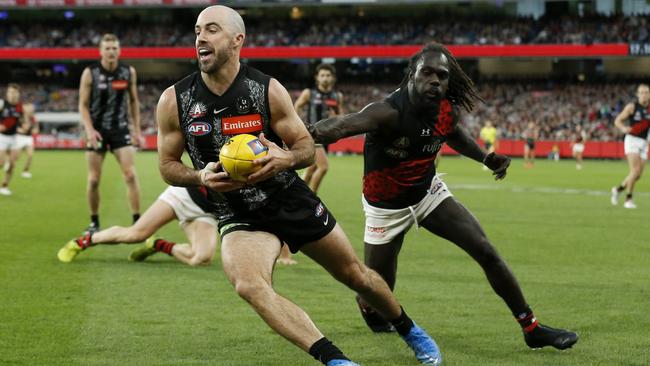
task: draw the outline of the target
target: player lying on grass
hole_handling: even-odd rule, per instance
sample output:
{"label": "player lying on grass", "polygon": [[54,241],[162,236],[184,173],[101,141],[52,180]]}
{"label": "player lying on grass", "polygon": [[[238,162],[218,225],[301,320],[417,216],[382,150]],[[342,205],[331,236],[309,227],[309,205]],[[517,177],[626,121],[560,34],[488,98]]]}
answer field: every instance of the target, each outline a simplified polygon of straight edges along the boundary
{"label": "player lying on grass", "polygon": [[[70,262],[80,253],[90,247],[101,244],[139,243],[146,239],[145,245],[135,250],[130,254],[129,259],[133,261],[143,261],[149,256],[158,252],[162,252],[174,257],[181,262],[194,266],[206,264],[210,264],[216,251],[217,239],[217,222],[213,215],[206,213],[203,208],[205,198],[200,188],[186,188],[169,186],[135,223],[129,227],[114,226],[102,231],[94,232],[90,231],[78,238],[68,242],[58,251],[58,259],[63,262]],[[188,239],[188,244],[176,243],[152,236],[156,231],[172,220],[178,220]]]}
{"label": "player lying on grass", "polygon": [[[158,252],[162,252],[174,257],[184,263],[193,266],[210,264],[216,251],[217,239],[217,222],[213,215],[206,213],[207,208],[203,189],[194,187],[186,188],[169,186],[159,197],[138,221],[134,225],[127,227],[114,226],[106,230],[95,232],[88,232],[76,239],[68,241],[58,252],[58,258],[63,262],[70,262],[81,252],[91,246],[102,244],[138,243],[147,239],[145,245],[135,250],[130,254],[129,259],[133,261],[143,261],[149,256]],[[152,235],[158,230],[172,220],[178,220],[189,240],[189,244],[175,243]],[[287,255],[281,255],[278,259],[278,263],[285,264],[294,264]]]}

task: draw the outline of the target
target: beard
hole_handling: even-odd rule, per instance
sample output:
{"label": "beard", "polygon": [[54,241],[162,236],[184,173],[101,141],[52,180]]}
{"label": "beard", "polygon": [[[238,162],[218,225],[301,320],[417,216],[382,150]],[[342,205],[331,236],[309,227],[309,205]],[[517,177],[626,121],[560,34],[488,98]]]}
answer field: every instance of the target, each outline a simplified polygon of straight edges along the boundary
{"label": "beard", "polygon": [[199,67],[202,73],[211,74],[217,72],[232,56],[234,52],[231,48],[223,48],[222,49],[216,50],[214,56],[213,60],[210,62],[202,63],[199,59]]}

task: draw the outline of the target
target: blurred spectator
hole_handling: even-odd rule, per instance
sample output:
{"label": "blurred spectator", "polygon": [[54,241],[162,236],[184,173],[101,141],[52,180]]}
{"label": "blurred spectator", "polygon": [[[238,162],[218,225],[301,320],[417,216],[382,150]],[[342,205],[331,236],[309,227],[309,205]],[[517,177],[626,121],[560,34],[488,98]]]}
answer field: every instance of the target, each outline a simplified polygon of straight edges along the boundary
{"label": "blurred spectator", "polygon": [[[650,17],[595,16],[587,17],[545,17],[535,20],[529,18],[497,16],[485,17],[439,15],[402,18],[351,17],[328,17],[304,18],[299,20],[270,18],[247,18],[247,46],[300,46],[323,45],[339,46],[352,45],[386,45],[419,44],[434,40],[446,44],[467,45],[530,44],[553,43],[576,44],[650,42],[648,29]],[[113,19],[109,21],[85,21],[21,23],[4,22],[0,32],[0,47],[96,47],[102,33],[114,33],[120,38],[123,47],[162,46],[192,46],[196,37],[187,23],[175,22],[148,23],[137,19]]]}

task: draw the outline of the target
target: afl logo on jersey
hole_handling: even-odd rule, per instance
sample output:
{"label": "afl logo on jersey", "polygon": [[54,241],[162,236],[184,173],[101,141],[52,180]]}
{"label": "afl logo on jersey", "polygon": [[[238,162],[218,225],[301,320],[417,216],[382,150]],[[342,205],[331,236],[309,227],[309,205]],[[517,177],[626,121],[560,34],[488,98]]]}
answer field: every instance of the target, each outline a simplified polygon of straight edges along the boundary
{"label": "afl logo on jersey", "polygon": [[194,136],[203,136],[211,132],[212,128],[213,127],[209,124],[205,122],[194,122],[189,125],[187,129],[190,134]]}

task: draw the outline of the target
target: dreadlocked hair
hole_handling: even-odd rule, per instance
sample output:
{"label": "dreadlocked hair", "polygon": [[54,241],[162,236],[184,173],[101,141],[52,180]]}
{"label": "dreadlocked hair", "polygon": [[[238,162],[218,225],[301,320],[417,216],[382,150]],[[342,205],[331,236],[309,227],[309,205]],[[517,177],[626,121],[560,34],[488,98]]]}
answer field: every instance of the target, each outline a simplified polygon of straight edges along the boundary
{"label": "dreadlocked hair", "polygon": [[462,69],[455,58],[447,48],[443,45],[435,42],[427,43],[420,51],[413,55],[410,59],[406,74],[400,84],[400,87],[406,87],[411,77],[415,72],[416,65],[420,60],[423,55],[430,52],[441,53],[447,57],[450,69],[449,78],[449,84],[446,97],[452,104],[461,106],[468,112],[472,110],[476,101],[485,102],[479,95],[473,82]]}

